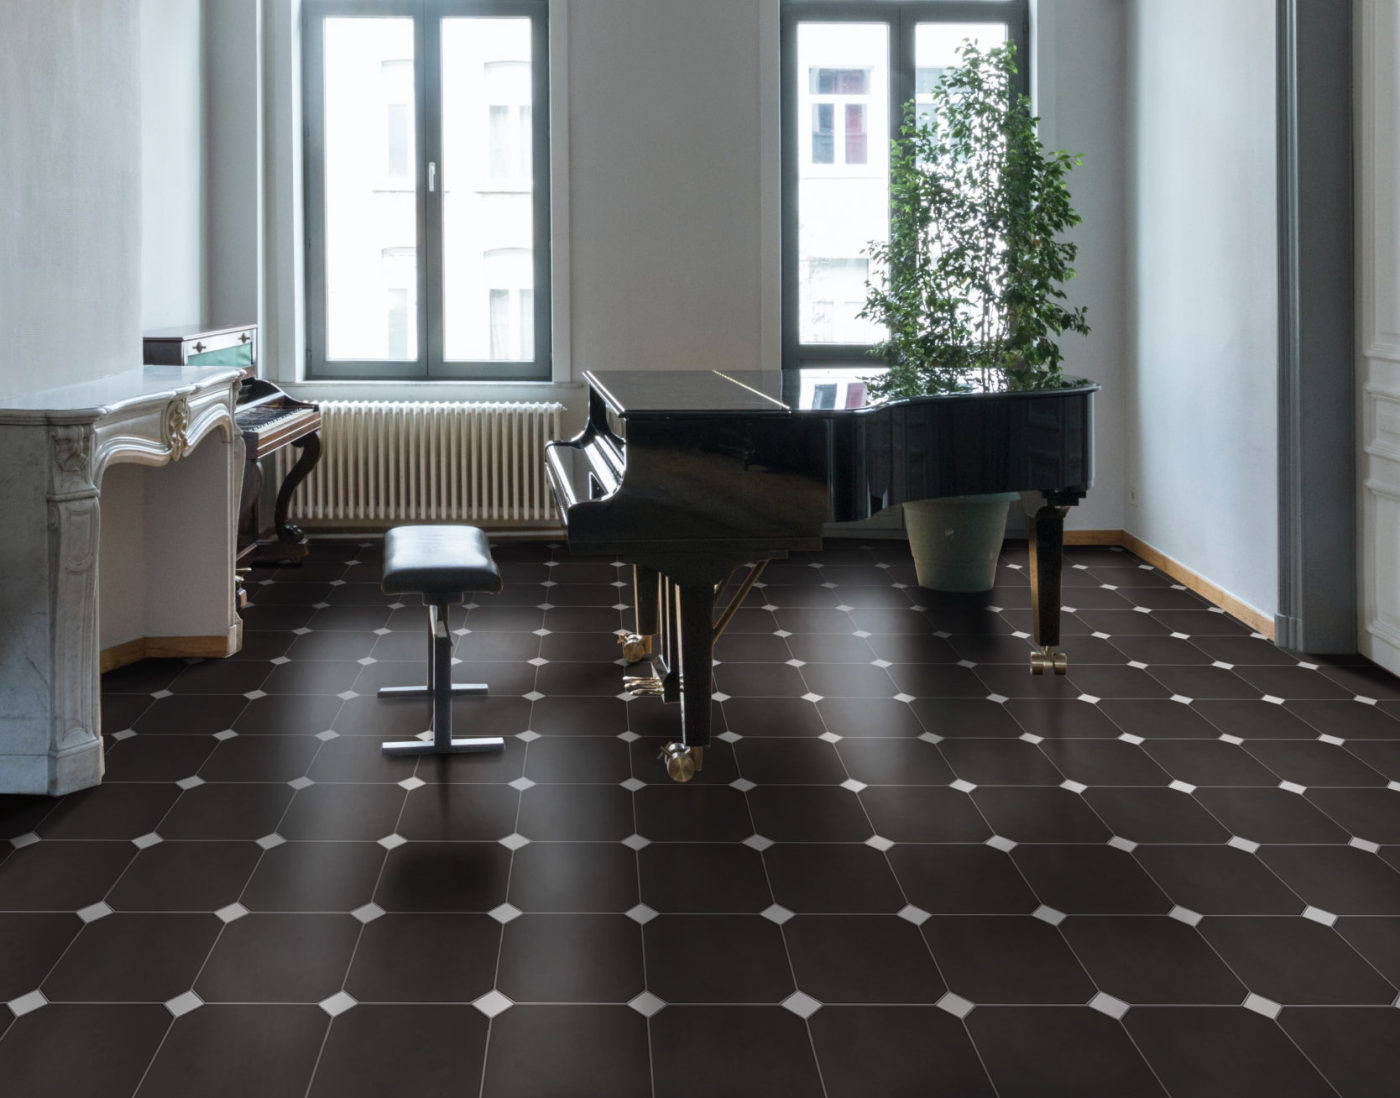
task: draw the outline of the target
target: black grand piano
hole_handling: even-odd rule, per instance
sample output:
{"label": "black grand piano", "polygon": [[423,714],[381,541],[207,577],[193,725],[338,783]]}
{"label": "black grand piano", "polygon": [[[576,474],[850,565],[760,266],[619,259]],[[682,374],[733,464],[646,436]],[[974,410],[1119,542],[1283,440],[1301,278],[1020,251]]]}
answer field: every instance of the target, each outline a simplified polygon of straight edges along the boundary
{"label": "black grand piano", "polygon": [[[865,518],[895,504],[926,498],[1019,491],[1028,517],[1034,634],[1031,672],[1066,672],[1067,656],[1058,651],[1063,530],[1067,509],[1086,495],[1093,477],[1092,397],[1098,386],[1085,380],[1047,391],[928,396],[851,409],[801,408],[798,377],[790,372],[610,371],[585,373],[589,388],[588,424],[577,437],[547,444],[546,467],[573,553],[610,555],[634,566],[636,631],[623,639],[629,663],[651,657],[652,674],[626,678],[627,690],[680,702],[682,737],[662,750],[671,778],[685,782],[700,768],[710,736],[713,645],[768,561],[795,551],[820,549],[823,523]],[[746,566],[749,571],[717,618],[717,593]]]}

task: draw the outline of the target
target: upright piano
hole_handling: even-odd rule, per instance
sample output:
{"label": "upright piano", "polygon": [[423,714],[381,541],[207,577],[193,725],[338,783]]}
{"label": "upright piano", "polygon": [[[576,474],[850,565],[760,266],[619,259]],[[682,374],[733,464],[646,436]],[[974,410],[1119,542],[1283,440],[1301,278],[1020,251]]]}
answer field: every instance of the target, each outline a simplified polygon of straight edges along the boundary
{"label": "upright piano", "polygon": [[[318,405],[292,398],[272,382],[260,376],[256,324],[219,327],[182,326],[148,333],[144,339],[144,361],[148,364],[236,366],[243,371],[234,418],[244,441],[246,458],[241,492],[237,544],[239,564],[292,563],[305,557],[309,545],[302,531],[287,520],[291,497],[297,486],[309,475],[321,455],[321,415]],[[272,538],[263,538],[258,506],[263,486],[262,459],[289,445],[295,446],[301,453],[281,484],[275,501]]]}
{"label": "upright piano", "polygon": [[[713,644],[768,561],[820,546],[823,523],[866,518],[891,505],[927,498],[1019,491],[1028,517],[1035,650],[1030,657],[1032,673],[1065,673],[1068,658],[1058,651],[1064,517],[1091,487],[1093,472],[1092,398],[1099,386],[1085,380],[1047,391],[937,395],[842,409],[802,407],[799,378],[779,372],[605,371],[587,373],[588,421],[579,436],[546,445],[546,468],[573,553],[610,555],[634,566],[636,628],[623,647],[630,663],[650,657],[653,674],[626,678],[626,689],[680,703],[682,735],[662,752],[672,779],[687,781],[700,766],[710,738]],[[716,618],[717,592],[748,567],[734,597]]]}

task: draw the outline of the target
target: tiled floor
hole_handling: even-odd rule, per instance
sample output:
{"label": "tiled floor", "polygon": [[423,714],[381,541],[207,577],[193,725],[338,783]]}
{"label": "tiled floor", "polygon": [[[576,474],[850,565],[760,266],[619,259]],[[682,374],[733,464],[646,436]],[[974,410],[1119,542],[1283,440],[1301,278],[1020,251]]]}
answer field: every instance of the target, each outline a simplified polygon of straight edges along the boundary
{"label": "tiled floor", "polygon": [[243,652],[227,662],[144,662],[104,679],[109,774],[103,787],[62,799],[0,798],[0,1051],[0,1091],[7,1095],[196,1096],[820,1096],[1395,1096],[1400,1086],[1400,682],[1357,660],[1299,662],[1118,550],[1071,550],[1065,591],[1067,678],[1030,676],[1025,550],[1009,549],[990,596],[942,597],[917,589],[903,543],[842,544],[774,566],[719,646],[717,740],[696,782],[672,785],[654,756],[679,714],[654,699],[625,700],[613,642],[629,593],[624,570],[537,544],[498,547],[506,591],[457,616],[459,677],[489,682],[493,697],[458,701],[458,726],[507,736],[503,755],[385,760],[378,744],[425,728],[425,703],[374,698],[377,686],[421,679],[424,611],[380,595],[376,543],[324,542],[307,564],[256,586]]}

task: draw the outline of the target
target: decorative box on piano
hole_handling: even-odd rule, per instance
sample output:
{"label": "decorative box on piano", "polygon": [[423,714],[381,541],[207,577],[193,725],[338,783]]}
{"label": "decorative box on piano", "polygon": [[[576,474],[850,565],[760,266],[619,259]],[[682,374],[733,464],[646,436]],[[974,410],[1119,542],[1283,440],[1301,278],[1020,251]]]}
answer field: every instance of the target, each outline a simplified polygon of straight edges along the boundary
{"label": "decorative box on piano", "polygon": [[[234,418],[244,440],[246,456],[238,526],[238,559],[241,564],[275,564],[299,561],[307,553],[307,541],[301,530],[287,521],[291,495],[319,460],[321,415],[317,404],[296,400],[259,374],[257,325],[246,324],[223,327],[182,326],[149,333],[144,338],[144,359],[147,364],[207,365],[237,366],[243,373]],[[265,534],[259,520],[259,502],[262,495],[263,475],[260,460],[288,445],[296,446],[302,453],[280,485],[276,499],[272,530]]]}

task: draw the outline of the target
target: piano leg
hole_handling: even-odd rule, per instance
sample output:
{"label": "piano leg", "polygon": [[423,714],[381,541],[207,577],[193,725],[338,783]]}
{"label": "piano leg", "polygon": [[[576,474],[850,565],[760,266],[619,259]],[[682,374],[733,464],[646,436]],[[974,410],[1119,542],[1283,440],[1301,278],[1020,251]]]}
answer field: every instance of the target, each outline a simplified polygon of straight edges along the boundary
{"label": "piano leg", "polygon": [[299,548],[298,557],[305,555],[306,538],[301,529],[288,522],[288,514],[291,498],[296,488],[305,480],[321,457],[321,444],[320,431],[316,430],[291,444],[301,451],[297,461],[288,472],[279,489],[274,510],[274,527],[284,552],[293,547]]}
{"label": "piano leg", "polygon": [[710,742],[711,722],[715,587],[710,583],[676,583],[679,624],[680,695],[682,738],[680,743],[667,743],[661,755],[673,780],[685,782],[702,769],[703,750]]}
{"label": "piano leg", "polygon": [[1060,643],[1060,622],[1062,595],[1063,539],[1064,520],[1070,508],[1048,503],[1043,495],[1036,493],[1025,499],[1030,528],[1028,540],[1033,622],[1033,640],[1039,651],[1032,653],[1030,663],[1031,674],[1042,675],[1048,669],[1061,676],[1067,672],[1067,655],[1054,649]]}
{"label": "piano leg", "polygon": [[640,564],[634,565],[633,574],[635,617],[635,631],[621,636],[619,640],[623,647],[623,657],[629,663],[636,663],[651,655],[654,637],[659,631],[659,593],[660,575],[653,569]]}

